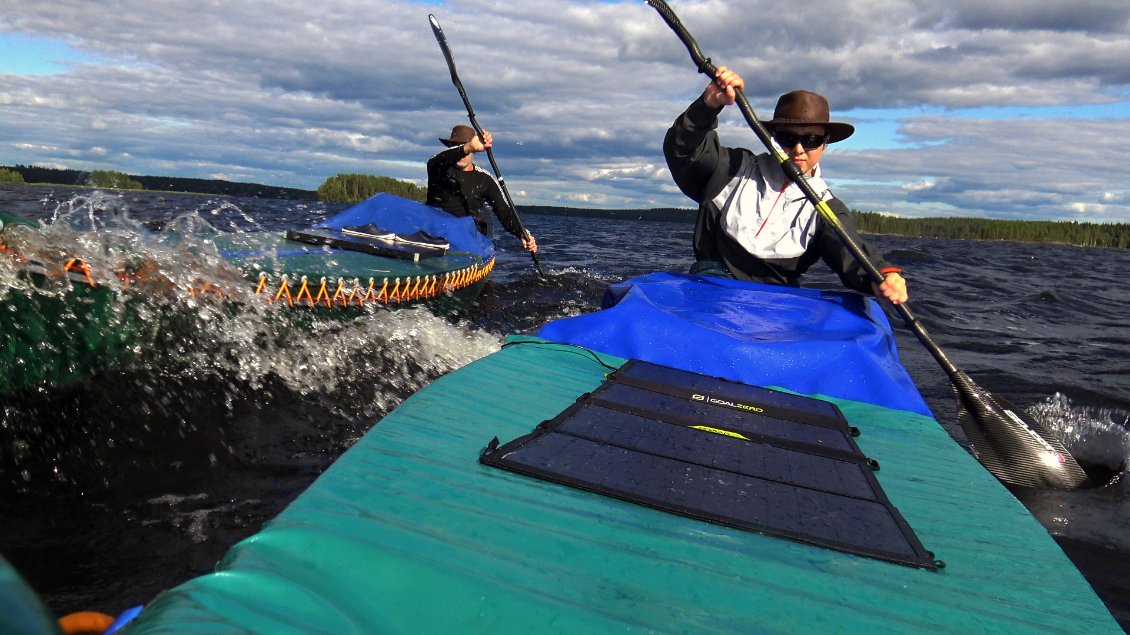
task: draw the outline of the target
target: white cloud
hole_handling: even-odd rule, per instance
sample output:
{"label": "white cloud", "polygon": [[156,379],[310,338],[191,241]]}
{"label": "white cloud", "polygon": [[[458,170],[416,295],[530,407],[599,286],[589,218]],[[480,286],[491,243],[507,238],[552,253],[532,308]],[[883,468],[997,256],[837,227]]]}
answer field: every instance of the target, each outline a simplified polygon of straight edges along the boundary
{"label": "white cloud", "polygon": [[919,192],[931,189],[935,187],[936,183],[932,181],[917,181],[919,182],[904,183],[901,189],[911,192]]}

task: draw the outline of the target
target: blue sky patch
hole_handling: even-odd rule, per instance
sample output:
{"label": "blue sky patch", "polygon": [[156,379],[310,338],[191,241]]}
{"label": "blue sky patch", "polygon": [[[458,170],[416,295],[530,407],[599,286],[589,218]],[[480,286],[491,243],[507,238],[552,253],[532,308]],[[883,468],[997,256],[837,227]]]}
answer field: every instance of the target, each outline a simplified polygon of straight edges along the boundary
{"label": "blue sky patch", "polygon": [[95,61],[95,57],[79,52],[60,39],[44,38],[20,34],[0,33],[0,72],[28,75],[48,75],[64,72],[77,63]]}

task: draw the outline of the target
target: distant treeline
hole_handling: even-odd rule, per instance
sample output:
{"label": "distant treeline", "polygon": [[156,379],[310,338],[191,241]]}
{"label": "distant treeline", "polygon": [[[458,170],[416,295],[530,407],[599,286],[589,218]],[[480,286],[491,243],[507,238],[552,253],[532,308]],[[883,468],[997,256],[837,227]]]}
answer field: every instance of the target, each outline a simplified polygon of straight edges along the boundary
{"label": "distant treeline", "polygon": [[988,240],[1003,240],[1023,242],[1056,243],[1090,247],[1130,248],[1130,224],[1081,223],[1074,221],[1039,221],[952,217],[942,218],[900,218],[877,213],[855,211],[860,232],[933,238]]}
{"label": "distant treeline", "polygon": [[[933,218],[900,218],[873,212],[855,211],[859,229],[863,233],[898,235],[915,237],[1053,243],[1093,247],[1130,248],[1130,224],[1081,223],[1074,221],[1047,221],[1007,220],[961,217]],[[626,210],[610,210],[541,206],[526,206],[521,208],[522,213],[605,218],[624,220],[649,220],[693,223],[697,217],[695,209],[661,208]]]}
{"label": "distant treeline", "polygon": [[[233,182],[222,180],[160,176],[128,175],[128,179],[139,184],[141,189],[159,191],[197,193],[230,196],[303,200],[316,200],[316,195],[314,191],[250,183]],[[2,167],[20,174],[26,183],[32,183],[77,186],[91,186],[91,176],[101,171],[92,172],[68,169],[59,169],[20,165]],[[93,185],[97,187],[111,187],[106,185]]]}

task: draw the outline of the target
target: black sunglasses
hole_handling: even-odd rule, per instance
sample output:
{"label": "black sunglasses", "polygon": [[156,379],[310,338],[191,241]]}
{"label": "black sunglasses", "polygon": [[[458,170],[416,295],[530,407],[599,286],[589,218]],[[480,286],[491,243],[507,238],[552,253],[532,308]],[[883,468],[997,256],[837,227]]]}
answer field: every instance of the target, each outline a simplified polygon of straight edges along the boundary
{"label": "black sunglasses", "polygon": [[806,134],[800,135],[793,133],[781,131],[777,131],[772,134],[784,150],[795,147],[797,143],[801,144],[804,149],[811,150],[821,147],[827,141],[827,134]]}

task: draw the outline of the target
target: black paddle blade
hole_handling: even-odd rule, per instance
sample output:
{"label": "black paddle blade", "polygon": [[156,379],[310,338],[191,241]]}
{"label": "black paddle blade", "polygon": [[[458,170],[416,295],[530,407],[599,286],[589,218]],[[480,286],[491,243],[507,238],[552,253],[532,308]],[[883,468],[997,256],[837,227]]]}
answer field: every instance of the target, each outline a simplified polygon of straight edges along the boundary
{"label": "black paddle blade", "polygon": [[972,447],[975,457],[997,478],[1007,483],[1030,487],[1071,489],[1093,485],[1087,475],[1058,439],[1020,410],[1003,399],[990,393],[979,386],[962,371],[950,377],[958,400],[958,420]]}

